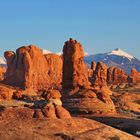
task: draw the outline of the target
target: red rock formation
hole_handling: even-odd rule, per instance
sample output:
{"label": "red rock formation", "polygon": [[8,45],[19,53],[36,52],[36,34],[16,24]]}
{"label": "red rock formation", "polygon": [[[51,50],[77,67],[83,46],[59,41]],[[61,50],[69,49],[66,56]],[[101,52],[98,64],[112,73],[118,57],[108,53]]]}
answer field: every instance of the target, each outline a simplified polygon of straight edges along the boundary
{"label": "red rock formation", "polygon": [[129,111],[140,113],[140,105],[138,101],[140,101],[140,94],[134,93],[130,92],[132,93],[126,92],[122,93],[124,94],[120,94],[122,95],[118,97],[119,101],[118,99],[120,105],[122,109]]}
{"label": "red rock formation", "polygon": [[[42,108],[42,113],[46,116],[44,117],[51,118],[57,118],[61,119],[70,118],[71,116],[69,112],[64,108],[62,107],[62,103],[60,97],[61,99],[61,94],[58,90],[54,90],[52,89],[50,90],[46,91],[48,92],[43,93],[42,97],[44,97],[46,99],[47,103],[43,109]],[[40,116],[40,111],[36,111],[38,112],[35,112],[35,116],[39,116],[38,117]]]}
{"label": "red rock formation", "polygon": [[107,70],[106,65],[102,62],[98,62],[94,73],[93,76],[93,87],[99,87],[100,88],[104,86],[107,86],[106,80],[107,78]]}
{"label": "red rock formation", "polygon": [[92,61],[91,64],[91,69],[93,70],[93,74],[95,72],[96,68],[96,62]]}
{"label": "red rock formation", "polygon": [[29,46],[25,46],[20,48],[16,50],[16,54],[13,52],[9,51],[5,52],[5,54],[4,55],[7,61],[7,64],[8,68],[6,72],[6,78],[4,81],[4,82],[13,86],[17,86],[24,89],[28,88],[41,89],[48,88],[51,86],[49,74],[48,75],[49,69],[48,64],[44,56],[39,48],[35,46],[31,45]]}
{"label": "red rock formation", "polygon": [[[110,97],[111,94],[112,96],[112,93],[107,86],[107,69],[106,65],[102,62],[98,62],[93,76],[93,83],[92,85],[96,91],[97,98],[100,100],[97,104],[97,106],[102,106],[98,104],[100,104],[100,101],[104,102],[104,103],[106,107],[106,111],[109,112],[114,112],[114,113],[116,112],[114,103],[113,102]],[[102,108],[98,109],[101,110],[102,110]]]}
{"label": "red rock formation", "polygon": [[76,41],[77,40],[70,39],[69,41],[65,42],[65,44],[63,50],[63,81],[62,86],[63,84],[63,88],[70,88],[82,87],[87,88],[89,85],[87,69],[84,62],[84,52],[81,44]]}
{"label": "red rock formation", "polygon": [[91,68],[88,68],[88,76],[90,81],[92,82],[92,77],[95,71],[96,67],[96,63],[94,61],[92,62],[91,63]]}
{"label": "red rock formation", "polygon": [[15,91],[13,94],[12,98],[14,99],[18,99],[16,100],[21,99],[23,98],[22,95],[23,93],[20,91]]}
{"label": "red rock formation", "polygon": [[56,54],[46,54],[44,55],[47,61],[49,68],[48,75],[49,73],[50,79],[52,81],[50,81],[52,85],[53,88],[58,87],[61,85],[62,79],[62,71],[63,61],[62,56],[60,56]]}
{"label": "red rock formation", "polygon": [[112,84],[113,82],[113,72],[115,67],[109,67],[107,70],[107,83]]}
{"label": "red rock formation", "polygon": [[14,92],[14,90],[10,88],[3,85],[0,85],[0,99],[3,99],[1,100],[6,99],[7,100],[11,100]]}
{"label": "red rock formation", "polygon": [[140,73],[134,68],[131,69],[131,74],[128,79],[128,82],[133,83],[140,83]]}
{"label": "red rock formation", "polygon": [[128,76],[122,69],[113,67],[109,67],[111,68],[108,68],[107,73],[107,82],[110,84],[127,83]]}
{"label": "red rock formation", "polygon": [[64,108],[61,106],[55,106],[55,110],[57,118],[62,119],[71,118],[71,116],[69,112]]}
{"label": "red rock formation", "polygon": [[6,71],[6,68],[4,67],[0,67],[0,81],[4,79],[4,75]]}
{"label": "red rock formation", "polygon": [[52,104],[59,105],[60,105],[61,107],[62,103],[60,99],[61,97],[61,93],[57,90],[49,90],[42,94],[42,97],[46,99],[48,103],[52,105]]}
{"label": "red rock formation", "polygon": [[92,79],[93,71],[92,69],[88,68],[88,75],[89,79]]}
{"label": "red rock formation", "polygon": [[113,74],[114,76],[113,81],[114,79],[114,83],[123,83],[127,82],[127,77],[128,77],[126,73],[121,69],[117,68],[115,68]]}
{"label": "red rock formation", "polygon": [[52,106],[47,106],[47,104],[44,108],[43,110],[42,108],[42,112],[46,118],[56,119],[57,118],[55,110],[55,108],[52,104]]}

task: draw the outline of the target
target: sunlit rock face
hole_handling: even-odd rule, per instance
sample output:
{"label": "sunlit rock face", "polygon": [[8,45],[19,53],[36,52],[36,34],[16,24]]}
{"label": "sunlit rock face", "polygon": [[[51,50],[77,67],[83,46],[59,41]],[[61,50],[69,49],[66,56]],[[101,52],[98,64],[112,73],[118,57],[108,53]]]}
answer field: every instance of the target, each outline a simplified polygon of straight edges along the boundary
{"label": "sunlit rock face", "polygon": [[6,71],[6,68],[4,67],[0,67],[0,81],[4,79],[4,75]]}
{"label": "sunlit rock face", "polygon": [[128,76],[125,71],[119,68],[113,67],[109,67],[107,71],[107,80],[108,84],[114,84],[123,83],[127,83],[128,77]]}
{"label": "sunlit rock face", "polygon": [[93,76],[93,87],[97,87],[100,88],[104,86],[107,86],[107,81],[106,83],[107,75],[107,69],[106,65],[102,62],[98,62],[94,73]]}
{"label": "sunlit rock face", "polygon": [[52,86],[52,88],[61,88],[62,78],[62,71],[63,61],[63,57],[59,55],[51,53],[50,54],[46,54],[44,55],[48,64],[49,69],[48,73],[50,77],[50,81]]}
{"label": "sunlit rock face", "polygon": [[132,68],[131,71],[131,73],[129,77],[128,78],[128,82],[136,84],[136,83],[140,83],[140,73],[134,68]]}
{"label": "sunlit rock face", "polygon": [[73,88],[80,87],[87,88],[89,85],[87,69],[83,59],[84,59],[84,51],[82,45],[78,42],[75,40],[71,39],[66,42],[65,43],[63,50],[63,78],[62,82],[63,88]]}
{"label": "sunlit rock face", "polygon": [[39,48],[35,46],[31,45],[29,46],[24,46],[17,49],[15,53],[11,51],[8,51],[4,53],[4,55],[7,61],[7,66],[6,77],[4,81],[4,83],[14,86],[16,86],[24,89],[28,88],[41,89],[50,87],[50,78],[48,73],[49,69],[48,63],[47,62],[43,54]]}

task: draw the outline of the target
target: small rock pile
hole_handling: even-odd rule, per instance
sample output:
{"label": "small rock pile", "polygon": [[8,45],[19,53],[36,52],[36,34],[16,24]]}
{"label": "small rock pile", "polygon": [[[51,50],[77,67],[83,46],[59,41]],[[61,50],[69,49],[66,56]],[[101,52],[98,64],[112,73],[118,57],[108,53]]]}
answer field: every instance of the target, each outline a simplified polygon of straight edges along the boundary
{"label": "small rock pile", "polygon": [[47,103],[44,107],[40,109],[36,109],[34,113],[34,117],[37,118],[44,118],[42,117],[57,119],[55,118],[63,119],[70,118],[71,116],[69,112],[64,108],[63,109],[62,104],[61,99],[60,101],[61,96],[60,92],[57,90],[52,90],[54,89],[50,90],[43,94],[42,96],[46,99]]}

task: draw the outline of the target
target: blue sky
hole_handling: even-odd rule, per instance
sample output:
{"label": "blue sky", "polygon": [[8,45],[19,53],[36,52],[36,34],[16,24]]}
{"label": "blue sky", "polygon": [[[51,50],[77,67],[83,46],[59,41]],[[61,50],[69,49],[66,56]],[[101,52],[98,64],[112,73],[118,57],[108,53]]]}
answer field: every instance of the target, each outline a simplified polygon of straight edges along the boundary
{"label": "blue sky", "polygon": [[116,48],[120,48],[140,58],[140,0],[1,0],[0,5],[0,56],[2,56],[5,50],[14,50],[19,47],[25,45],[33,44],[37,45],[42,48],[55,52],[59,52],[62,50],[64,42],[71,37],[78,40],[84,47],[85,51],[93,54],[101,52],[107,52]]}

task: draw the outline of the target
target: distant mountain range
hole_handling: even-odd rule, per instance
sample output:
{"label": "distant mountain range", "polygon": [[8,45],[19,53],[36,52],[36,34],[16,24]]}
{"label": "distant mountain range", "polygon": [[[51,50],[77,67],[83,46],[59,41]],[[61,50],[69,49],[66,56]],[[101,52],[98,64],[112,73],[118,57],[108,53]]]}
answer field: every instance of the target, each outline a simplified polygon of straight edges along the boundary
{"label": "distant mountain range", "polygon": [[129,54],[118,48],[110,52],[106,53],[91,55],[93,54],[85,56],[85,58],[84,59],[87,64],[90,65],[92,61],[98,62],[101,61],[105,63],[108,67],[113,66],[120,68],[124,70],[128,73],[130,73],[131,69],[132,68],[136,68],[139,72],[140,70],[140,60]]}
{"label": "distant mountain range", "polygon": [[[130,73],[131,69],[132,68],[136,68],[139,72],[140,70],[140,60],[118,48],[110,52],[106,53],[102,53],[93,55],[94,54],[89,54],[86,52],[85,51],[85,56],[84,60],[87,64],[88,65],[90,66],[92,61],[98,62],[101,61],[105,63],[108,67],[113,66],[120,68],[124,70],[128,73]],[[6,66],[6,62],[1,56],[0,59],[0,66]],[[50,51],[46,50],[42,50],[43,54],[53,53]],[[59,52],[55,54],[61,55],[62,53],[63,52]]]}

